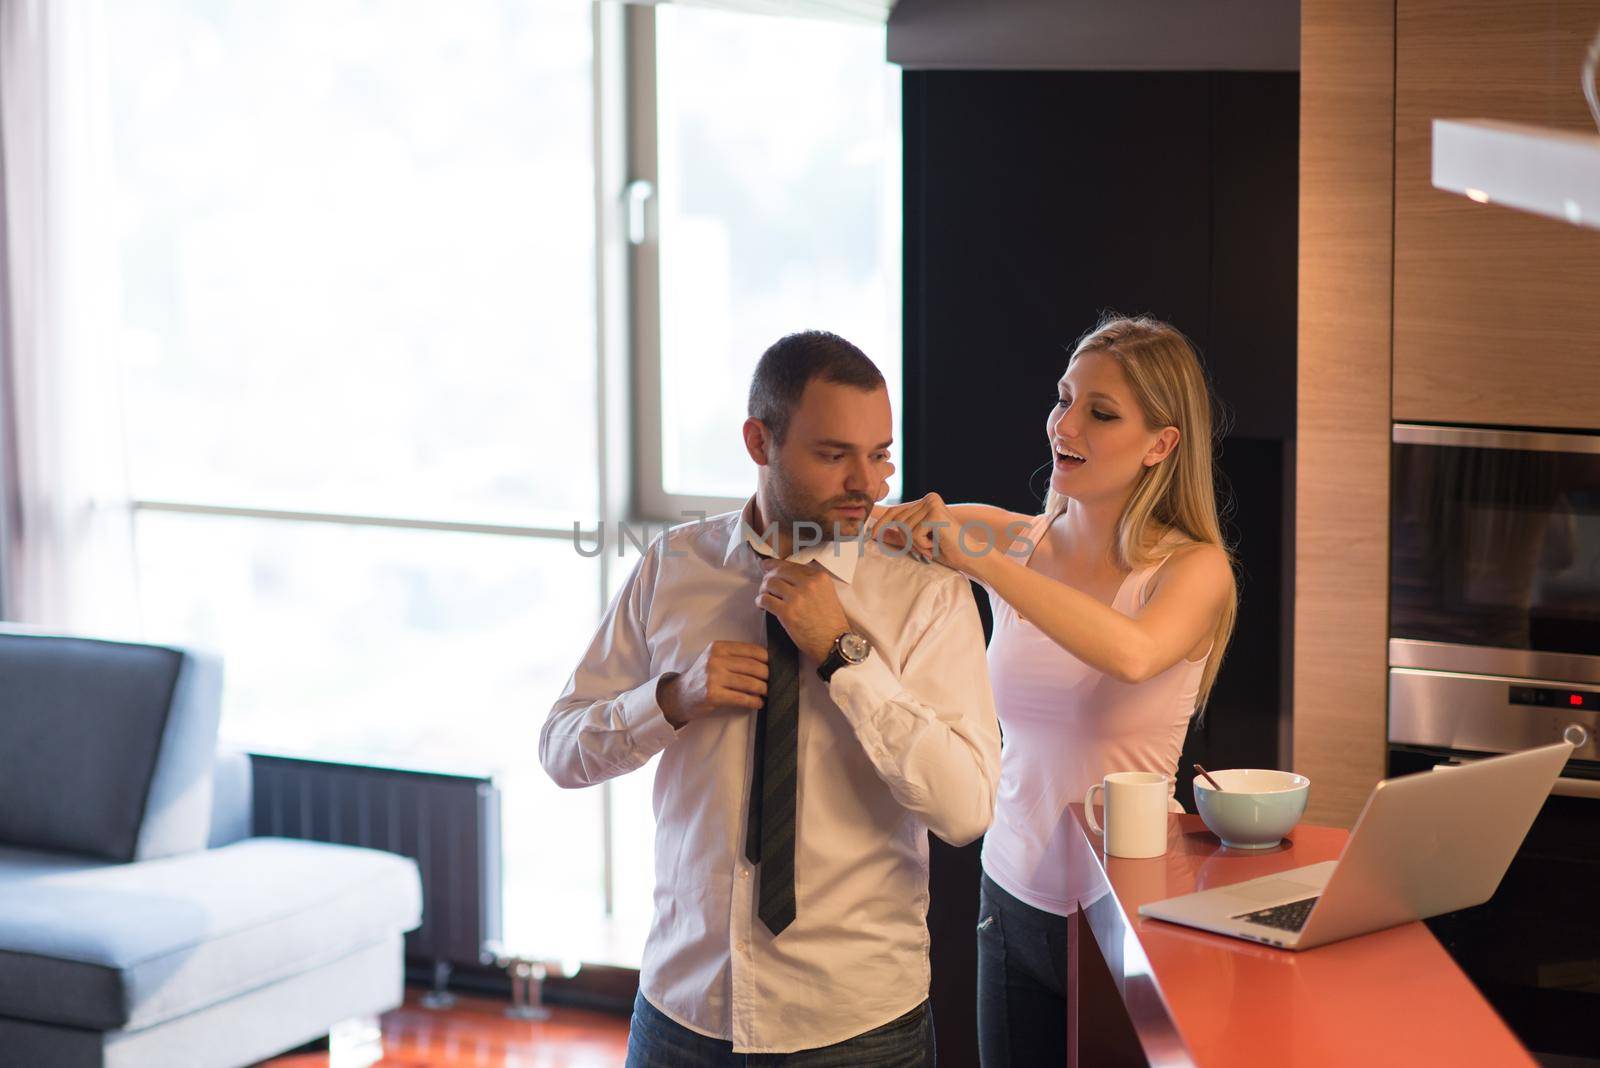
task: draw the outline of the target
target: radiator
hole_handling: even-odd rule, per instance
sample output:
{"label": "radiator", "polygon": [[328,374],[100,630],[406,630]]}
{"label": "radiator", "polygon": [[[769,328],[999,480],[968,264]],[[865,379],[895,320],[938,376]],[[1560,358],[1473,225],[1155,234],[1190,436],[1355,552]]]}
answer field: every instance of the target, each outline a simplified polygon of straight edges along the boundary
{"label": "radiator", "polygon": [[254,834],[369,847],[414,858],[420,871],[423,895],[422,926],[406,935],[406,959],[432,966],[482,965],[493,961],[492,946],[500,941],[502,932],[500,792],[490,778],[346,764],[252,753]]}

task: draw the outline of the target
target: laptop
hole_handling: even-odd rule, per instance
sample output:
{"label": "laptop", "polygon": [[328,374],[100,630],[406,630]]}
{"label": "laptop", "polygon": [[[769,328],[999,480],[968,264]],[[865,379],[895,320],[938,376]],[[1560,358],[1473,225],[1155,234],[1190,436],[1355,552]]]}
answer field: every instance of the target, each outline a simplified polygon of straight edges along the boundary
{"label": "laptop", "polygon": [[1338,859],[1140,906],[1141,915],[1293,950],[1302,950],[1479,904],[1491,898],[1574,748],[1569,743],[1561,743],[1386,780],[1375,787]]}

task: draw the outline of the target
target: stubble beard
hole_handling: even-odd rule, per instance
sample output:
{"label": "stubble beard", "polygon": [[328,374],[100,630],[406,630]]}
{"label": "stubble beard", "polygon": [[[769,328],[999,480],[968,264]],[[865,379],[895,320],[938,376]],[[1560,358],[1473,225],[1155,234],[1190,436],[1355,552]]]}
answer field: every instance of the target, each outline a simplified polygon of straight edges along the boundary
{"label": "stubble beard", "polygon": [[[767,520],[781,525],[782,529],[792,536],[796,534],[796,524],[809,523],[820,529],[822,541],[826,543],[841,539],[853,539],[859,535],[862,523],[840,523],[829,518],[826,508],[832,501],[819,501],[807,495],[798,488],[779,464],[775,463],[771,467],[771,476],[768,487],[769,504],[773,514]],[[862,501],[869,511],[872,504],[868,501]]]}

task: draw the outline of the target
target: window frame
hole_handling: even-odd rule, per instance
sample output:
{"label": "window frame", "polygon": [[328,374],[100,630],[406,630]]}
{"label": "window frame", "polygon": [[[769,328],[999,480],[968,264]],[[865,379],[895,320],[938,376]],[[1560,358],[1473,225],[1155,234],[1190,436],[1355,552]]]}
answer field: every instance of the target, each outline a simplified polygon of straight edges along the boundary
{"label": "window frame", "polygon": [[[628,258],[632,400],[631,485],[626,515],[633,521],[677,524],[742,508],[748,497],[671,493],[665,488],[663,470],[662,324],[660,278],[658,79],[656,5],[625,2],[626,14],[627,116],[627,178],[613,187],[611,207],[623,216],[624,244]],[[842,21],[881,25],[882,18],[871,17],[872,0],[861,0],[863,11],[830,10],[829,15]],[[896,441],[895,451],[903,450],[904,442]]]}
{"label": "window frame", "polygon": [[626,4],[626,57],[629,83],[626,122],[628,154],[627,181],[616,192],[616,202],[626,217],[630,288],[633,402],[632,519],[676,524],[702,516],[736,510],[745,503],[741,498],[667,493],[663,479],[660,266],[658,118],[656,13],[654,5]]}

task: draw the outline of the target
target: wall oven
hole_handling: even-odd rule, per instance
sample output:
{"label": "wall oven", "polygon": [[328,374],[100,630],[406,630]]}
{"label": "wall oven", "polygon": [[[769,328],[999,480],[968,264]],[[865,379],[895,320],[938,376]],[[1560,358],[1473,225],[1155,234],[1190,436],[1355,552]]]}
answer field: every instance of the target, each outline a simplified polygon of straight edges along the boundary
{"label": "wall oven", "polygon": [[1600,671],[1600,434],[1400,424],[1394,427],[1392,457],[1389,718],[1389,772],[1402,774],[1565,739],[1575,744],[1574,755],[1495,896],[1485,905],[1430,920],[1430,926],[1520,1038],[1548,1064],[1600,1064]]}

